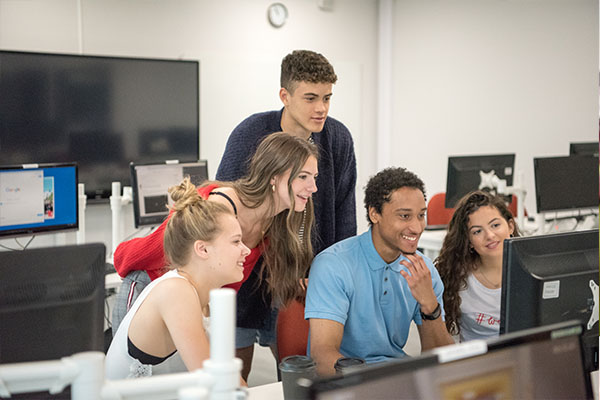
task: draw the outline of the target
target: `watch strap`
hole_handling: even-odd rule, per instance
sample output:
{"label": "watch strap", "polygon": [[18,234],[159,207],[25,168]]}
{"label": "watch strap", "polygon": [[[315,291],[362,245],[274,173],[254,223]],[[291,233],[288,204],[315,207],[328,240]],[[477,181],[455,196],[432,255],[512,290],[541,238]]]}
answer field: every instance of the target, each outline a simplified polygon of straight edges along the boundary
{"label": "watch strap", "polygon": [[426,314],[421,311],[421,315],[422,319],[429,320],[435,320],[440,317],[441,313],[441,307],[439,303],[438,303],[436,307],[432,313],[430,314]]}

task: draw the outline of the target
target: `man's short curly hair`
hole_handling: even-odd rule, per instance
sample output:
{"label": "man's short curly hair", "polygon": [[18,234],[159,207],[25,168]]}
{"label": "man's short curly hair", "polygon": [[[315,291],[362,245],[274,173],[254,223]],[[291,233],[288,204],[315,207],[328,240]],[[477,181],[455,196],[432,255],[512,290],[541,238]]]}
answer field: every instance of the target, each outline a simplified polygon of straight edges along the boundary
{"label": "man's short curly hair", "polygon": [[425,185],[421,179],[415,174],[402,167],[391,167],[383,170],[378,173],[369,180],[365,188],[365,195],[364,202],[367,213],[367,219],[370,225],[372,225],[369,215],[369,208],[374,208],[378,213],[382,212],[383,204],[390,201],[391,196],[393,192],[404,187],[414,188],[421,191],[426,200]]}
{"label": "man's short curly hair", "polygon": [[284,57],[281,64],[280,85],[291,93],[296,89],[296,83],[303,81],[313,83],[328,83],[335,84],[337,80],[337,76],[334,71],[333,67],[323,55],[309,50],[296,50]]}

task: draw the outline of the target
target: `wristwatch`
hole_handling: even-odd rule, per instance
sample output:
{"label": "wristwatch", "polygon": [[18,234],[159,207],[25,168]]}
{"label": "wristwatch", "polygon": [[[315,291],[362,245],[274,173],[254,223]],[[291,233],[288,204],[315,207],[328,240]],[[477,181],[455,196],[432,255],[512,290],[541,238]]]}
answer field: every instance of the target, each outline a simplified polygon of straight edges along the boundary
{"label": "wristwatch", "polygon": [[426,314],[421,311],[421,315],[422,319],[427,320],[435,320],[440,317],[441,313],[441,307],[439,303],[438,303],[436,307],[432,313],[430,314]]}

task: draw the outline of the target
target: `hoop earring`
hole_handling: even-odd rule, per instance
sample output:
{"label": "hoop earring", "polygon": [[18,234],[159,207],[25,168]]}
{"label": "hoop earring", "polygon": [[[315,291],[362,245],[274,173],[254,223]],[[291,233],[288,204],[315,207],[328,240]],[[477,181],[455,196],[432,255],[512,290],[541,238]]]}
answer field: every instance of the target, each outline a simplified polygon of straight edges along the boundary
{"label": "hoop earring", "polygon": [[276,188],[274,184],[271,185],[272,192],[275,192],[276,190]]}

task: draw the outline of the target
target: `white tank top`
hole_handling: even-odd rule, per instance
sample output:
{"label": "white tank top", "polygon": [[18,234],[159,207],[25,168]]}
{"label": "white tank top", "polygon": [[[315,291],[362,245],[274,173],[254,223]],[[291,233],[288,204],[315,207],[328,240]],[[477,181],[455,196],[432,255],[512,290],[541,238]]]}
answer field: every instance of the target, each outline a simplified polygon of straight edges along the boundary
{"label": "white tank top", "polygon": [[[188,280],[179,274],[176,270],[170,270],[159,278],[153,281],[145,287],[123,319],[112,341],[105,360],[105,375],[107,379],[121,379],[180,372],[186,372],[187,370],[178,352],[171,356],[161,363],[156,365],[148,365],[140,363],[140,361],[130,356],[128,352],[127,339],[129,327],[133,317],[143,302],[152,290],[158,283],[168,279],[177,278]],[[204,317],[203,321],[203,325],[208,335],[209,318]]]}
{"label": "white tank top", "polygon": [[461,299],[461,307],[460,305],[461,316],[459,321],[461,342],[476,339],[484,339],[499,335],[500,320],[501,288],[493,289],[488,288],[478,281],[473,274],[469,274],[467,278],[467,285],[466,289],[459,292]]}

